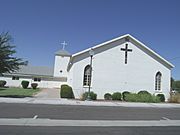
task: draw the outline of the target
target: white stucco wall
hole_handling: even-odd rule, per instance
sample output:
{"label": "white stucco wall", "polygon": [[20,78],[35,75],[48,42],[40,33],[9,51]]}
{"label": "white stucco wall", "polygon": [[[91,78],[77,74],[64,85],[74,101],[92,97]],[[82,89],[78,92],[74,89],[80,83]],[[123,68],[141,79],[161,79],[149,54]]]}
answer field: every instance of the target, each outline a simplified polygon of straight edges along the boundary
{"label": "white stucco wall", "polygon": [[38,87],[41,88],[61,88],[59,87],[63,84],[67,84],[67,82],[55,81],[49,81],[41,80],[40,82],[36,82],[29,78],[30,79],[22,78],[18,79],[20,80],[12,80],[12,78],[10,77],[0,77],[0,80],[5,80],[7,82],[6,86],[13,87],[22,87],[21,84],[22,81],[25,80],[29,81],[29,86],[27,87],[31,87],[31,83],[38,83]]}
{"label": "white stucco wall", "polygon": [[[67,73],[68,75],[67,70],[67,66],[69,62],[70,58],[69,56],[60,56],[56,55],[55,57],[54,72],[54,77],[67,77]],[[60,72],[61,71],[63,72]]]}
{"label": "white stucco wall", "polygon": [[[126,90],[132,92],[137,92],[141,90],[147,90],[153,94],[155,93],[155,75],[159,70],[162,74],[162,90],[157,93],[165,93],[166,99],[169,97],[170,83],[170,70],[159,62],[143,51],[135,45],[131,43],[128,43],[128,48],[134,50],[128,53],[128,64],[124,64],[125,62],[125,52],[120,49],[125,48],[125,44],[119,41],[111,44],[105,48],[100,48],[95,50],[95,54],[93,58],[92,84],[91,90],[97,93],[98,98],[101,100],[106,92],[112,93],[117,91],[122,92]],[[74,60],[73,66],[70,71],[70,75],[69,78],[71,78],[70,84],[73,88],[77,99],[83,92],[87,90],[87,88],[83,87],[83,78],[84,70],[85,66],[89,64],[90,60],[87,53],[79,56]],[[81,57],[85,57],[82,60]]]}

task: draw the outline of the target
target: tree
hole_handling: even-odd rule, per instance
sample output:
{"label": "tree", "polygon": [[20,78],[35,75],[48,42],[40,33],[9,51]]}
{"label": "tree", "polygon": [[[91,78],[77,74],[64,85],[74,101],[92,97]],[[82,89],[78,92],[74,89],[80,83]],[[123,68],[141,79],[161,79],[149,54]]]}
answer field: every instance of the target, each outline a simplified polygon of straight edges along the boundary
{"label": "tree", "polygon": [[173,77],[171,77],[171,89],[174,89],[176,87],[174,85],[175,81]]}
{"label": "tree", "polygon": [[178,80],[174,82],[174,89],[179,92],[180,92],[180,81]]}
{"label": "tree", "polygon": [[14,48],[16,47],[14,46],[12,46],[11,43],[12,39],[8,32],[6,33],[1,33],[0,36],[0,75],[3,75],[3,73],[10,73],[16,71],[20,68],[21,65],[27,65],[28,62],[26,61],[24,61],[20,58],[18,58],[12,55],[16,54],[16,52]]}
{"label": "tree", "polygon": [[174,80],[171,76],[171,88],[172,90],[176,90],[176,91],[180,92],[180,80]]}

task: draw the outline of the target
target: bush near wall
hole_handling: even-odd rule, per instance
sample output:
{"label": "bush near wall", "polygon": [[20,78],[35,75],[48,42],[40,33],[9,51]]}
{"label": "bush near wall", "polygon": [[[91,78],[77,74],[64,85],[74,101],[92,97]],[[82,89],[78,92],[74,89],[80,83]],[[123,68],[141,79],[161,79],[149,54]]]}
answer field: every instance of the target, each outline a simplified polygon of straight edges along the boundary
{"label": "bush near wall", "polygon": [[136,94],[147,94],[151,95],[151,93],[147,92],[149,91],[143,90],[141,91],[140,91]]}
{"label": "bush near wall", "polygon": [[27,89],[29,84],[29,81],[23,80],[21,83],[22,87],[25,89]]}
{"label": "bush near wall", "polygon": [[121,101],[121,93],[120,92],[116,92],[112,94],[112,100],[117,100]]}
{"label": "bush near wall", "polygon": [[104,99],[107,100],[112,100],[112,95],[109,93],[105,93],[104,95]]}
{"label": "bush near wall", "polygon": [[149,94],[151,93],[146,94],[148,93],[143,94],[141,93],[142,94],[131,93],[129,94],[127,94],[126,97],[126,101],[133,102],[143,102],[156,103],[160,102],[160,101],[159,97]]}
{"label": "bush near wall", "polygon": [[73,88],[67,85],[61,85],[60,95],[62,99],[63,98],[74,99],[74,94],[72,89]]}
{"label": "bush near wall", "polygon": [[[92,100],[96,100],[97,98],[97,94],[92,91],[90,93],[90,99]],[[84,92],[86,93],[83,93],[82,100],[86,100],[88,96],[88,92]]]}
{"label": "bush near wall", "polygon": [[0,87],[4,87],[5,86],[7,82],[4,80],[0,80]]}
{"label": "bush near wall", "polygon": [[131,93],[129,91],[125,91],[123,92],[122,93],[122,98],[125,102],[126,100],[126,95]]}
{"label": "bush near wall", "polygon": [[159,97],[159,98],[161,102],[165,102],[165,98],[164,94],[158,94],[155,96]]}
{"label": "bush near wall", "polygon": [[37,83],[32,83],[31,86],[33,89],[36,89],[38,85]]}

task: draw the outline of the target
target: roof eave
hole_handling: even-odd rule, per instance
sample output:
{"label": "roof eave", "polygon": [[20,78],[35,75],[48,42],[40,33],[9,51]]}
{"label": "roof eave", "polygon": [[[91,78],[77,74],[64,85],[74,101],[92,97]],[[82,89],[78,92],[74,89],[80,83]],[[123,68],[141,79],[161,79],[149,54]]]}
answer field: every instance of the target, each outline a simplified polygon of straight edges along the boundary
{"label": "roof eave", "polygon": [[90,48],[84,50],[79,52],[72,55],[72,58],[87,52],[91,50],[91,49],[95,49],[99,47],[101,47],[107,44],[114,42],[123,38],[128,37],[133,40],[137,42],[142,46],[153,54],[155,55],[164,62],[168,65],[169,65],[170,68],[174,68],[175,66],[168,61],[166,60],[158,54],[148,47],[138,40],[129,34],[125,34],[125,35],[118,37],[108,41],[102,43]]}
{"label": "roof eave", "polygon": [[67,54],[59,54],[55,53],[55,56],[64,56],[71,57],[73,55]]}
{"label": "roof eave", "polygon": [[94,47],[89,48],[79,52],[72,55],[72,57],[74,57],[83,53],[90,51],[92,49],[96,49],[97,48],[105,45],[118,40],[124,38],[128,36],[130,34],[126,34],[117,38],[115,38],[113,39],[102,43],[94,46]]}
{"label": "roof eave", "polygon": [[169,68],[174,68],[175,66],[171,63],[158,54],[154,51],[148,47],[140,41],[135,38],[129,34],[126,35],[140,44],[142,45],[140,46],[142,46],[149,51],[155,55],[168,65],[171,67]]}

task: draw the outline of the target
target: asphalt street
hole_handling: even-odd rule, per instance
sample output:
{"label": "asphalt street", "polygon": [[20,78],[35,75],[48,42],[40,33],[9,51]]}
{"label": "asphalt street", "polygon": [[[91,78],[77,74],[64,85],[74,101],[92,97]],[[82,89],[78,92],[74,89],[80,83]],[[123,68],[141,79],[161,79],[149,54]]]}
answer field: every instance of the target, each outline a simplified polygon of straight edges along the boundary
{"label": "asphalt street", "polygon": [[10,103],[12,104],[4,103],[0,103],[0,118],[32,118],[36,115],[40,118],[56,119],[67,120],[158,120],[165,119],[176,120],[180,120],[180,109],[176,108],[145,108],[139,107],[141,108],[131,107],[110,107],[90,106],[81,106],[61,105],[48,105],[28,104],[16,104]]}
{"label": "asphalt street", "polygon": [[39,134],[46,135],[88,135],[130,135],[179,135],[180,133],[180,128],[178,127],[31,127],[23,126],[25,127],[19,126],[0,126],[0,135],[41,135]]}
{"label": "asphalt street", "polygon": [[[153,107],[155,108],[129,107],[112,107],[90,106],[83,106],[61,105],[42,105],[38,104],[6,103],[0,103],[0,119],[14,119],[20,121],[24,120],[20,118],[31,118],[27,121],[31,122],[35,121],[35,125],[41,118],[42,121],[47,119],[52,120],[95,120],[95,123],[98,124],[98,120],[106,120],[104,121],[106,124],[107,120],[122,120],[129,121],[136,120],[137,122],[140,120],[147,120],[146,124],[149,123],[149,120],[155,120],[166,123],[170,122],[173,120],[180,120],[180,108],[161,108]],[[103,135],[117,135],[121,134],[126,135],[145,135],[143,134],[150,135],[180,135],[180,127],[176,126],[160,126],[156,125],[146,126],[127,126],[129,127],[123,126],[108,126],[104,127],[100,125],[101,126],[84,126],[86,125],[78,126],[40,126],[20,125],[18,127],[16,123],[13,125],[6,125],[0,124],[0,135],[25,135],[23,134],[30,135],[37,135],[41,134],[46,135],[55,135],[59,134],[66,135],[98,135],[102,134]],[[36,117],[37,119],[32,120]]]}

